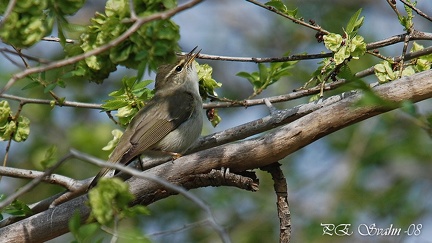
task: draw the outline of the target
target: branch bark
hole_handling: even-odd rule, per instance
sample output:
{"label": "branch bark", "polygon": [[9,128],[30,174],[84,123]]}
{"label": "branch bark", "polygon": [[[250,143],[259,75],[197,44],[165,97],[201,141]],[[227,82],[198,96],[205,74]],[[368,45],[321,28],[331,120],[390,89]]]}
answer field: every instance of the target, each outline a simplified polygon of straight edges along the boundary
{"label": "branch bark", "polygon": [[271,175],[274,182],[274,188],[276,195],[276,199],[277,211],[280,223],[280,227],[279,240],[280,243],[290,243],[291,235],[291,215],[289,207],[288,196],[288,189],[286,179],[280,167],[282,165],[276,162],[272,164],[261,168],[261,170],[268,172]]}
{"label": "branch bark", "polygon": [[[303,147],[333,132],[352,124],[383,113],[393,109],[389,107],[377,106],[358,107],[353,105],[362,97],[362,92],[345,97],[339,101],[310,113],[288,124],[282,126],[262,136],[255,138],[211,148],[179,158],[173,162],[161,165],[144,172],[158,176],[177,185],[185,185],[190,175],[204,174],[221,167],[228,168],[234,172],[244,171],[265,166],[280,160]],[[88,217],[90,210],[86,205],[87,194],[6,227],[0,229],[0,242],[21,242],[26,241],[39,242],[53,238],[68,231],[68,221],[76,209],[80,212],[84,220]],[[386,100],[396,103],[407,100],[418,102],[432,97],[432,69],[417,74],[375,87],[376,93]],[[129,180],[132,192],[136,197],[134,204],[140,203],[147,205],[173,194],[157,183],[135,178]]]}

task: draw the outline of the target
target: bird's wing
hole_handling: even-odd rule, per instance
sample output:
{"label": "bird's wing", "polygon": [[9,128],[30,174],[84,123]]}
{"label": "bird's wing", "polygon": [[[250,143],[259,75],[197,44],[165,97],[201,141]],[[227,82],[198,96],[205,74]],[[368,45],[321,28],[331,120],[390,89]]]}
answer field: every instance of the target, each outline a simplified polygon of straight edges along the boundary
{"label": "bird's wing", "polygon": [[[132,158],[137,156],[147,149],[151,148],[172,131],[174,130],[190,118],[194,110],[194,96],[188,92],[180,92],[168,98],[164,97],[161,97],[162,101],[158,103],[162,105],[157,109],[153,109],[142,112],[144,118],[138,118],[136,122],[138,124],[134,124],[134,128],[129,140],[132,149],[130,149]],[[155,114],[151,120],[146,119],[151,113]]]}
{"label": "bird's wing", "polygon": [[[108,161],[115,163],[127,164],[131,162],[134,158],[153,146],[188,119],[194,111],[194,95],[188,92],[179,92],[173,96],[168,97],[155,95],[136,115],[128,126],[111,155]],[[113,169],[103,168],[98,174],[92,182],[89,188],[95,186],[98,180]],[[171,112],[166,112],[168,110]]]}

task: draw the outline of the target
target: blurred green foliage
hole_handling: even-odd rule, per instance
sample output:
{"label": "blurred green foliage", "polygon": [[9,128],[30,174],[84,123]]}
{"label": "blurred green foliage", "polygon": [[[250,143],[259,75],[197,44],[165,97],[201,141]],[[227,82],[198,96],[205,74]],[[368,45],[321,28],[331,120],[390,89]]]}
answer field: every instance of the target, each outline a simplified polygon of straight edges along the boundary
{"label": "blurred green foliage", "polygon": [[[122,65],[128,68],[138,69],[142,74],[147,68],[154,71],[159,65],[170,62],[175,61],[175,52],[179,50],[177,43],[180,37],[179,32],[179,28],[173,21],[169,20],[157,20],[143,25],[127,39],[108,51],[98,55],[89,57],[84,60],[79,62],[72,73],[74,75],[89,78],[89,80],[100,83],[112,72],[116,70],[118,65]],[[97,13],[93,19],[91,24],[81,36],[81,43],[72,45],[67,48],[68,55],[72,56],[95,49],[106,44],[122,35],[126,30],[132,26],[133,22],[125,20],[131,17],[130,11],[129,0],[110,0],[106,3],[105,14]],[[172,8],[177,4],[175,0],[167,1],[132,1],[136,13],[142,17],[146,16]]]}
{"label": "blurred green foliage", "polygon": [[135,197],[129,190],[128,184],[118,178],[102,178],[98,183],[96,187],[92,188],[89,192],[89,203],[92,208],[91,216],[90,217],[95,219],[102,225],[107,225],[111,224],[116,220],[120,220],[126,217],[134,217],[140,214],[149,214],[149,211],[144,206],[136,205],[130,208],[129,204]]}
{"label": "blurred green foliage", "polygon": [[9,103],[5,100],[0,101],[0,102],[0,141],[7,141],[11,139],[17,142],[21,142],[25,141],[28,137],[30,132],[30,126],[29,128],[30,122],[27,117],[21,115],[17,116],[13,115]]}

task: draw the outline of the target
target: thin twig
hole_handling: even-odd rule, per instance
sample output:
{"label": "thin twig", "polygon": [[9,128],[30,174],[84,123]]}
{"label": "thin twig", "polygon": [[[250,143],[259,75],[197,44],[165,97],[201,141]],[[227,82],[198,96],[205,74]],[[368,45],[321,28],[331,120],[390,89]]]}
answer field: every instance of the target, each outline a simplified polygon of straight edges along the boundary
{"label": "thin twig", "polygon": [[274,188],[277,198],[277,203],[276,201],[278,215],[280,222],[280,232],[279,243],[289,243],[291,236],[291,217],[288,199],[288,192],[287,183],[283,172],[280,167],[282,165],[276,162],[270,165],[261,168],[261,169],[271,174],[272,178],[274,182]]}
{"label": "thin twig", "polygon": [[21,52],[21,49],[20,49],[13,47],[17,54],[20,58],[24,64],[25,67],[28,68],[30,67],[26,60],[24,58]]}
{"label": "thin twig", "polygon": [[[8,158],[11,146],[12,141],[12,137],[11,136],[8,140],[6,148],[5,155],[3,159],[3,167],[5,167],[7,163]],[[1,179],[3,177],[0,177],[0,181]]]}
{"label": "thin twig", "polygon": [[[200,53],[197,57],[198,59],[211,60],[217,60],[239,62],[269,63],[274,62],[281,62],[294,61],[316,59],[320,59],[330,57],[334,54],[330,52],[325,53],[315,54],[297,54],[281,57],[238,57],[226,56],[203,54]],[[367,44],[366,49],[368,50],[372,50],[402,42],[404,42],[407,35],[410,35],[410,40],[432,40],[432,33],[416,31],[411,32],[410,34],[406,33],[397,35],[378,41]],[[183,55],[188,53],[182,52]]]}
{"label": "thin twig", "polygon": [[[58,37],[55,37],[52,36],[48,37],[43,37],[42,40],[52,42],[59,42],[62,40]],[[69,39],[65,39],[65,42],[71,44],[73,44],[77,42],[76,40]]]}
{"label": "thin twig", "polygon": [[412,3],[408,2],[405,0],[400,0],[401,2],[413,10],[418,14],[424,18],[430,21],[432,21],[432,18],[426,14],[424,13],[419,9],[415,7]]}
{"label": "thin twig", "polygon": [[133,0],[129,0],[129,8],[132,21],[133,20],[137,19],[136,11],[135,10],[134,6],[134,2]]}
{"label": "thin twig", "polygon": [[[236,62],[245,62],[264,63],[277,62],[296,61],[300,60],[319,59],[323,58],[330,57],[334,54],[332,53],[323,53],[321,54],[300,54],[292,55],[281,57],[236,57],[224,56],[204,54],[200,54],[196,57],[200,59],[213,60],[233,61]],[[181,54],[187,54],[185,53],[181,52],[183,53]]]}
{"label": "thin twig", "polygon": [[18,53],[7,48],[0,48],[0,52],[5,53],[9,53],[15,55],[21,55],[21,56],[26,58],[30,60],[45,64],[49,63],[49,61],[44,59],[40,58],[33,57],[20,52],[21,53]]}
{"label": "thin twig", "polygon": [[331,33],[321,27],[316,25],[313,25],[309,23],[305,22],[300,19],[297,19],[282,12],[278,10],[271,6],[266,5],[254,0],[246,0],[246,1],[273,12],[290,20],[297,24],[299,24],[324,34],[328,34]]}
{"label": "thin twig", "polygon": [[60,103],[58,101],[54,100],[35,99],[22,97],[8,94],[1,94],[0,97],[3,98],[7,99],[14,100],[21,102],[24,104],[43,104],[52,106],[53,105],[60,106],[75,107],[79,108],[96,109],[102,109],[101,104],[93,104],[80,102],[68,101],[64,101]]}
{"label": "thin twig", "polygon": [[1,52],[4,57],[11,63],[16,66],[20,68],[24,68],[21,64],[14,60],[10,57],[5,52]]}
{"label": "thin twig", "polygon": [[147,236],[153,237],[155,236],[159,236],[171,234],[177,233],[179,232],[200,226],[205,226],[209,224],[210,222],[207,220],[202,220],[200,221],[194,222],[190,224],[187,224],[179,228],[175,229],[168,230],[152,233],[147,234]]}
{"label": "thin twig", "polygon": [[2,28],[4,23],[8,20],[7,19],[12,12],[15,5],[17,1],[18,0],[10,0],[7,7],[6,8],[4,15],[3,13],[3,18],[0,22],[0,28]]}
{"label": "thin twig", "polygon": [[178,13],[194,6],[203,0],[192,0],[192,1],[172,9],[145,17],[137,19],[137,21],[132,24],[131,27],[118,37],[112,40],[106,44],[92,50],[76,56],[66,59],[51,63],[43,66],[27,69],[21,72],[14,75],[0,91],[0,95],[9,89],[16,81],[25,77],[31,74],[42,72],[72,64],[84,59],[101,53],[117,45],[127,39],[131,35],[137,31],[142,25],[152,21],[163,19],[167,19],[173,16]]}
{"label": "thin twig", "polygon": [[[410,35],[406,35],[405,38],[403,47],[402,52],[400,57],[399,66],[399,76],[398,78],[402,77],[402,74],[404,66],[404,62],[405,56],[407,53],[408,45],[410,41]],[[409,34],[412,30],[412,28],[411,28],[408,30]]]}
{"label": "thin twig", "polygon": [[396,1],[394,0],[386,0],[387,2],[393,10],[398,17],[400,16],[400,14],[397,8],[396,7]]}
{"label": "thin twig", "polygon": [[224,228],[217,223],[211,210],[207,204],[199,198],[192,194],[182,187],[173,184],[159,177],[150,174],[142,173],[142,171],[136,170],[122,165],[118,163],[109,163],[92,156],[82,153],[72,149],[70,152],[73,156],[81,160],[86,161],[99,166],[118,170],[122,171],[131,175],[138,178],[149,180],[153,182],[157,183],[165,187],[170,190],[174,191],[182,195],[186,198],[190,200],[202,209],[208,216],[209,221],[212,227],[219,235],[224,242],[230,242],[229,237]]}
{"label": "thin twig", "polygon": [[64,162],[69,159],[72,155],[67,155],[60,160],[54,165],[46,170],[43,174],[36,178],[31,181],[24,186],[19,189],[14,193],[2,201],[0,203],[0,209],[2,209],[13,202],[16,199],[36,186],[55,170]]}
{"label": "thin twig", "polygon": [[0,175],[9,177],[25,179],[35,179],[41,177],[43,182],[45,182],[62,186],[71,191],[77,190],[80,184],[79,181],[72,179],[72,178],[57,174],[53,174],[45,175],[44,172],[34,170],[30,170],[17,168],[6,167],[2,166],[4,167],[0,167]]}

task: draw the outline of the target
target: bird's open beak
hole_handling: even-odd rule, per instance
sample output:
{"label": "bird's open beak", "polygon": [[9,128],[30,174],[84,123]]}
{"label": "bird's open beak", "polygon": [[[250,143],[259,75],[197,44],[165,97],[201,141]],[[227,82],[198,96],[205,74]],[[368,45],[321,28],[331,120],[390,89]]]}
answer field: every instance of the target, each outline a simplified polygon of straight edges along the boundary
{"label": "bird's open beak", "polygon": [[191,65],[196,57],[198,56],[201,51],[202,50],[197,51],[199,52],[193,53],[198,47],[197,45],[195,48],[191,50],[192,51],[187,54],[187,58],[186,65],[184,66],[188,66]]}

